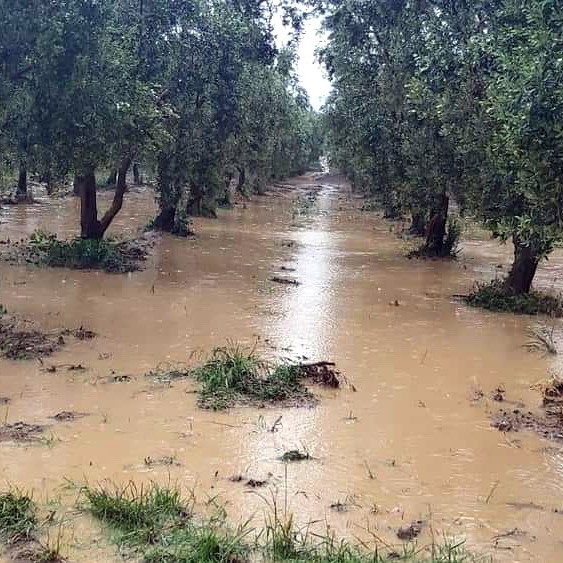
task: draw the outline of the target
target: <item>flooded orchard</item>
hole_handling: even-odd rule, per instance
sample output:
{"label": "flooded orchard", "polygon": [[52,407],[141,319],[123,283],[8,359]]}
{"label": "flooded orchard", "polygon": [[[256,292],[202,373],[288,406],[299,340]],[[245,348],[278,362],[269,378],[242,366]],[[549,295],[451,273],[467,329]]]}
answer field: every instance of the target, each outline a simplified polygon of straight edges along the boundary
{"label": "flooded orchard", "polygon": [[[186,240],[158,235],[143,271],[119,275],[1,263],[2,304],[10,311],[36,322],[46,332],[81,326],[97,333],[96,339],[66,339],[66,347],[41,361],[0,360],[0,390],[3,424],[23,423],[45,426],[43,443],[0,441],[0,469],[4,482],[32,492],[36,501],[60,503],[66,512],[62,535],[63,551],[70,561],[120,561],[117,549],[106,540],[98,523],[76,511],[77,484],[103,481],[174,484],[204,500],[222,502],[234,522],[251,518],[260,526],[273,498],[313,531],[398,546],[397,529],[421,520],[420,546],[444,535],[466,540],[470,549],[502,561],[559,561],[563,559],[561,498],[563,486],[563,452],[559,443],[525,432],[503,434],[491,426],[491,416],[500,408],[537,407],[542,397],[531,387],[557,368],[557,360],[530,353],[523,347],[538,319],[472,310],[452,296],[467,293],[475,279],[487,280],[506,269],[511,250],[476,234],[465,241],[459,261],[407,260],[407,243],[392,232],[393,224],[361,209],[362,201],[354,197],[342,179],[309,174],[273,188],[267,195],[219,212],[218,220],[196,220],[197,238]],[[314,389],[322,398],[317,406],[288,408],[236,407],[221,413],[201,410],[190,380],[161,381],[144,375],[159,366],[193,363],[214,348],[230,341],[248,346],[273,359],[334,362],[346,381],[338,390]],[[15,240],[42,228],[66,238],[75,234],[79,202],[71,197],[4,209],[2,237]],[[154,216],[153,192],[137,188],[127,195],[124,209],[112,227],[114,233],[134,235]],[[548,287],[560,278],[563,262],[559,253],[538,272],[538,285]],[[293,449],[308,453],[309,460],[285,464],[280,456]],[[493,400],[494,390],[505,389],[503,406]],[[299,283],[276,283],[275,278]]]}

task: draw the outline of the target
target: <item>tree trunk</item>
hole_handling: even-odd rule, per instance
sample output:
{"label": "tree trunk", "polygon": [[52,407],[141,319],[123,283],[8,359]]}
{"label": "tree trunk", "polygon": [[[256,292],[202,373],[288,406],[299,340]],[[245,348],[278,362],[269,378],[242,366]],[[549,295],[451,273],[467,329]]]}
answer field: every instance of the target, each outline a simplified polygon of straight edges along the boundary
{"label": "tree trunk", "polygon": [[116,189],[112,203],[110,207],[106,212],[100,221],[101,239],[115,217],[121,209],[123,204],[124,195],[127,189],[126,177],[132,162],[132,155],[126,155],[121,161],[118,168]]}
{"label": "tree trunk", "polygon": [[192,184],[190,188],[188,201],[186,209],[188,215],[193,216],[202,216],[203,212],[203,202],[204,192],[196,184]]}
{"label": "tree trunk", "polygon": [[134,164],[133,162],[133,172],[134,184],[139,186],[142,182],[139,165],[136,161]]}
{"label": "tree trunk", "polygon": [[419,211],[413,211],[411,215],[412,215],[411,225],[409,229],[409,233],[416,236],[423,236],[427,233],[426,217],[426,213]]}
{"label": "tree trunk", "polygon": [[22,161],[19,166],[18,182],[17,187],[15,198],[17,202],[23,202],[28,200],[28,191],[27,174],[27,170],[26,163]]}
{"label": "tree trunk", "polygon": [[163,207],[160,211],[154,221],[154,229],[170,233],[173,229],[175,224],[175,214],[176,212],[175,207]]}
{"label": "tree trunk", "polygon": [[98,220],[96,192],[96,181],[94,169],[90,168],[82,173],[75,176],[75,187],[77,186],[80,195],[81,203],[81,237],[84,239],[101,239],[103,234],[101,231],[100,224]]}
{"label": "tree trunk", "polygon": [[511,270],[505,281],[505,286],[509,292],[515,295],[529,294],[540,259],[539,254],[532,244],[525,246],[514,236],[514,259]]}
{"label": "tree trunk", "polygon": [[246,182],[246,171],[245,167],[237,167],[239,173],[238,178],[236,189],[237,192],[245,197],[246,197],[245,190],[244,190]]}
{"label": "tree trunk", "polygon": [[106,181],[106,185],[109,186],[115,186],[117,183],[117,176],[118,172],[116,168],[115,168],[110,171],[110,172]]}
{"label": "tree trunk", "polygon": [[121,161],[118,169],[116,189],[112,203],[110,207],[99,221],[98,219],[95,174],[93,168],[88,169],[84,174],[76,177],[78,183],[81,200],[81,237],[87,239],[101,239],[104,235],[111,223],[122,207],[124,194],[127,186],[126,182],[126,178],[132,159],[132,155],[126,155]]}
{"label": "tree trunk", "polygon": [[431,217],[426,233],[426,242],[424,248],[425,253],[437,256],[443,256],[449,207],[449,196],[444,192],[440,197],[439,204],[432,210]]}

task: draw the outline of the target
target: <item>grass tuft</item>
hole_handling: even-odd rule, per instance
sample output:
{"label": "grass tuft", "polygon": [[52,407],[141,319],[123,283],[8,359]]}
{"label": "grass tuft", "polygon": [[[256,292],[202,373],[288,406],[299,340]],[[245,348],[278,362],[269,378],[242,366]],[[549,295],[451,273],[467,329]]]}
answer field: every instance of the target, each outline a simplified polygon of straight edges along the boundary
{"label": "grass tuft", "polygon": [[518,314],[533,315],[543,314],[555,317],[559,317],[563,316],[563,298],[558,295],[554,295],[532,291],[528,294],[516,295],[509,292],[502,280],[494,280],[487,283],[477,283],[474,289],[464,300],[471,306],[479,307],[496,312],[510,312]]}
{"label": "grass tuft", "polygon": [[183,504],[179,491],[161,487],[156,484],[152,484],[146,488],[137,486],[132,482],[124,487],[106,487],[102,486],[95,488],[85,487],[84,492],[88,505],[88,509],[93,515],[113,528],[118,532],[121,543],[133,545],[144,544],[153,544],[159,542],[166,526],[177,525],[189,517],[190,513]]}
{"label": "grass tuft", "polygon": [[178,490],[161,487],[155,483],[146,488],[138,487],[133,483],[129,483],[125,488],[111,487],[86,488],[85,493],[88,504],[88,510],[96,517],[113,528],[117,533],[118,543],[128,546],[143,554],[143,561],[150,563],[235,563],[242,560],[246,549],[243,539],[247,532],[243,527],[233,533],[227,529],[222,518],[209,520],[208,522],[196,522],[192,517],[192,509],[182,498]]}
{"label": "grass tuft", "polygon": [[225,510],[219,510],[216,517],[205,520],[197,519],[193,514],[193,500],[189,509],[176,489],[167,489],[153,484],[144,490],[131,483],[123,488],[113,487],[85,488],[89,512],[119,532],[115,539],[119,544],[128,546],[147,563],[244,563],[252,561],[287,563],[383,563],[389,561],[408,561],[414,563],[474,563],[485,560],[466,551],[463,542],[453,542],[449,540],[423,548],[412,543],[404,545],[398,552],[386,545],[385,550],[338,540],[333,534],[319,535],[310,532],[309,527],[299,530],[292,515],[281,517],[274,502],[271,516],[267,519],[265,529],[261,531],[250,528],[247,523],[234,530],[227,525]]}
{"label": "grass tuft", "polygon": [[36,505],[30,496],[17,490],[0,494],[0,533],[5,541],[10,544],[28,540],[32,537],[37,525]]}
{"label": "grass tuft", "polygon": [[201,407],[216,410],[228,408],[238,403],[257,403],[267,404],[278,403],[311,404],[315,403],[315,398],[302,382],[303,375],[300,366],[296,364],[286,364],[272,365],[260,358],[255,352],[237,345],[230,345],[226,347],[215,348],[207,360],[201,365],[191,370],[191,374],[200,385],[200,396],[199,403]]}

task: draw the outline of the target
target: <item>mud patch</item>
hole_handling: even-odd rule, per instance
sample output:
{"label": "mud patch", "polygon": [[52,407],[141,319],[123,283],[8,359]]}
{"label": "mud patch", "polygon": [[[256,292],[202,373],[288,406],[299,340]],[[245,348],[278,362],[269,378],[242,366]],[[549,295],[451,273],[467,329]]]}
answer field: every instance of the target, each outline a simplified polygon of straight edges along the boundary
{"label": "mud patch", "polygon": [[33,424],[28,424],[20,421],[10,424],[6,424],[0,427],[0,442],[35,442],[41,440],[45,429],[44,426]]}
{"label": "mud patch", "polygon": [[251,478],[247,478],[241,475],[235,475],[231,477],[230,476],[229,481],[236,483],[244,483],[244,485],[250,488],[262,488],[268,484],[268,480],[266,479],[263,480]]}
{"label": "mud patch", "polygon": [[82,326],[78,328],[74,329],[66,329],[62,331],[62,334],[67,336],[70,335],[74,337],[79,340],[89,340],[94,338],[98,335],[95,332],[87,329]]}
{"label": "mud patch", "polygon": [[270,278],[270,281],[276,283],[284,285],[299,286],[300,282],[297,280],[290,278],[282,277],[278,276],[274,276]]}
{"label": "mud patch", "polygon": [[178,467],[182,464],[177,460],[175,456],[163,456],[154,458],[150,456],[146,456],[143,462],[145,466],[149,468],[159,466],[165,466],[169,467],[174,466]]}
{"label": "mud patch", "polygon": [[324,361],[323,362],[309,363],[304,363],[297,365],[300,372],[300,377],[313,383],[322,386],[333,388],[340,388],[342,375],[336,370],[336,363]]}
{"label": "mud patch", "polygon": [[308,452],[302,452],[299,450],[289,450],[283,454],[279,459],[285,463],[298,462],[307,460],[311,460],[312,458]]}
{"label": "mud patch", "polygon": [[0,352],[3,357],[14,360],[20,360],[35,359],[50,355],[59,349],[64,342],[59,339],[59,335],[55,335],[42,332],[27,321],[20,320],[13,316],[3,315],[0,320]]}
{"label": "mud patch", "polygon": [[520,409],[515,409],[511,411],[502,409],[494,415],[491,425],[502,432],[517,432],[523,430],[532,431],[544,438],[552,440],[563,441],[563,413],[561,408],[551,408],[546,410],[545,415],[536,414],[531,411],[524,411]]}
{"label": "mud patch", "polygon": [[7,359],[20,360],[38,359],[53,354],[66,344],[64,336],[71,335],[80,340],[92,338],[96,336],[93,332],[81,327],[77,329],[65,329],[60,331],[50,332],[41,331],[33,322],[20,318],[15,315],[5,313],[0,315],[0,354]]}
{"label": "mud patch", "polygon": [[412,541],[417,538],[420,534],[422,530],[423,525],[423,521],[418,520],[411,523],[410,525],[399,528],[396,535],[400,540],[407,541]]}
{"label": "mud patch", "polygon": [[62,411],[50,417],[57,422],[68,422],[80,419],[88,416],[88,413],[84,413],[71,411]]}

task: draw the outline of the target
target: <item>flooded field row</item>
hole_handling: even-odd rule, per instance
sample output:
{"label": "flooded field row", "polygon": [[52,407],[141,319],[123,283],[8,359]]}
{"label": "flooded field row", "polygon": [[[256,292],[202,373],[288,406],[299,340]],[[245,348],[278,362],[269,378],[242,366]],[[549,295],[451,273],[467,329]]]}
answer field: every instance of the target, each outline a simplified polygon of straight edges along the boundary
{"label": "flooded field row", "polygon": [[[41,439],[25,443],[0,437],[0,469],[3,483],[33,491],[36,500],[63,508],[62,552],[72,561],[119,561],[121,557],[93,520],[76,510],[77,486],[85,482],[173,483],[202,500],[217,499],[235,523],[250,518],[259,526],[273,499],[315,530],[387,545],[401,545],[397,530],[420,521],[420,546],[442,535],[464,539],[472,550],[500,561],[559,561],[563,559],[563,451],[560,443],[528,432],[504,433],[490,425],[498,409],[534,409],[542,397],[533,386],[561,368],[558,357],[534,354],[523,347],[538,319],[489,313],[467,307],[452,296],[468,292],[475,280],[487,280],[506,271],[511,250],[476,234],[464,242],[458,261],[407,260],[407,242],[390,231],[395,226],[366,211],[341,180],[307,175],[235,209],[220,211],[218,220],[195,220],[196,239],[157,237],[143,271],[121,275],[0,264],[1,302],[9,311],[35,321],[46,331],[83,327],[96,333],[96,338],[65,338],[65,347],[41,361],[0,360],[0,407],[4,425],[19,422],[42,426]],[[335,363],[347,383],[336,389],[312,389],[321,397],[317,406],[258,408],[246,406],[219,412],[199,409],[193,383],[184,379],[163,381],[145,375],[160,366],[193,364],[229,341],[253,348],[269,359]],[[78,201],[69,198],[7,208],[2,213],[2,237],[16,240],[42,228],[66,237],[77,233]],[[124,210],[112,226],[114,234],[135,235],[154,214],[153,193],[141,189],[128,193]],[[559,251],[538,273],[537,285],[560,287],[563,259]],[[307,460],[285,464],[283,454],[295,450],[307,453]]]}

